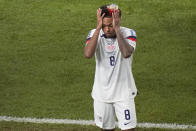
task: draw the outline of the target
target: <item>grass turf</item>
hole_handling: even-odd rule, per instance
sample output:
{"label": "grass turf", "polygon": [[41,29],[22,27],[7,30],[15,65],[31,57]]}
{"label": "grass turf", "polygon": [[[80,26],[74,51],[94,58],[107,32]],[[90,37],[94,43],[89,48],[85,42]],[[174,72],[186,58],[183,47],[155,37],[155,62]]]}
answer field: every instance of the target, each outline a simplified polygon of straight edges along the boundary
{"label": "grass turf", "polygon": [[[70,125],[54,124],[39,124],[27,123],[23,123],[7,122],[1,122],[0,126],[0,130],[7,131],[39,131],[79,131],[100,131],[100,129],[92,125],[93,126],[76,125]],[[137,131],[172,131],[170,130],[172,129],[166,129],[150,128],[136,128]],[[190,130],[186,129],[182,130],[176,129],[178,130],[172,130],[173,131],[192,131],[194,130]],[[114,130],[119,131],[121,130],[117,128]]]}

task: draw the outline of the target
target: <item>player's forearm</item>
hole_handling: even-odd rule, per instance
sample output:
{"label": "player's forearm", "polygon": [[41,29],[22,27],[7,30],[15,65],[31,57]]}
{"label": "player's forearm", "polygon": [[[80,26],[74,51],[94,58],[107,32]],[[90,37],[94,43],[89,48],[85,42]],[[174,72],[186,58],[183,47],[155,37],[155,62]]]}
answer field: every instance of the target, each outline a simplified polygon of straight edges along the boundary
{"label": "player's forearm", "polygon": [[124,58],[126,58],[130,57],[134,49],[133,50],[133,46],[132,48],[128,43],[127,41],[126,43],[125,37],[124,39],[121,33],[119,28],[118,30],[117,28],[116,33],[116,34],[118,42],[119,48]]}
{"label": "player's forearm", "polygon": [[84,54],[86,58],[91,58],[94,54],[96,49],[99,33],[100,29],[96,29],[92,37],[88,43],[85,47],[84,50]]}

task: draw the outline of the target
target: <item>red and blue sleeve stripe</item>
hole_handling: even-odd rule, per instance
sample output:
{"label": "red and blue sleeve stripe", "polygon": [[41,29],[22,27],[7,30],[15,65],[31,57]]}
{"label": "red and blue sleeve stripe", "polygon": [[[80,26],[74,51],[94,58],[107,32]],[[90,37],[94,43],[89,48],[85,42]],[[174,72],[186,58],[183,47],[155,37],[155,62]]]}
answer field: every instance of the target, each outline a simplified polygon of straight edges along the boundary
{"label": "red and blue sleeve stripe", "polygon": [[135,42],[136,42],[136,37],[134,36],[128,36],[127,39],[131,40]]}
{"label": "red and blue sleeve stripe", "polygon": [[88,44],[89,40],[90,42],[91,37],[90,37],[86,39],[86,44]]}

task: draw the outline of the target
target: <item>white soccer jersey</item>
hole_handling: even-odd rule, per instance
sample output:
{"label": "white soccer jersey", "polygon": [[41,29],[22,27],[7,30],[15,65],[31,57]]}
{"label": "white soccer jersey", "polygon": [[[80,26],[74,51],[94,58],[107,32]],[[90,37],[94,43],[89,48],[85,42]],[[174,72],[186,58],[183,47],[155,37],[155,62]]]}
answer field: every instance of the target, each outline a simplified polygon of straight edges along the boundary
{"label": "white soccer jersey", "polygon": [[[98,41],[95,53],[96,67],[94,82],[92,93],[93,100],[94,99],[99,101],[108,102],[113,102],[120,101],[135,97],[137,93],[137,91],[135,83],[132,72],[132,64],[133,54],[128,58],[124,58],[119,48],[117,38],[105,38],[103,34],[104,34],[102,30],[100,30]],[[121,32],[123,36],[126,40],[134,49],[135,51],[136,45],[136,34],[134,30],[123,27],[120,27]],[[88,44],[88,42],[91,38],[92,37],[94,32],[95,32],[95,28],[88,33],[86,44]]]}

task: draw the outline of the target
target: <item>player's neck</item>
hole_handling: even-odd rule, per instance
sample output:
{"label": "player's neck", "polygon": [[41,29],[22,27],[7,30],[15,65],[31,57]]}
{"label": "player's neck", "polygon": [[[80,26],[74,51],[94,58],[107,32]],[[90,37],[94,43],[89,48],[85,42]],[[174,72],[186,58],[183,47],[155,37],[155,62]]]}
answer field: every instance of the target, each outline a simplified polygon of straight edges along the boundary
{"label": "player's neck", "polygon": [[114,36],[110,37],[108,37],[104,34],[100,37],[103,37],[107,39],[108,38],[116,38],[116,33]]}

